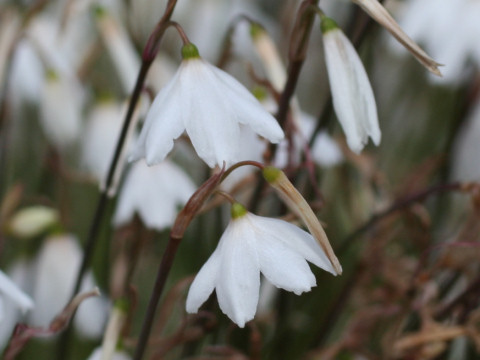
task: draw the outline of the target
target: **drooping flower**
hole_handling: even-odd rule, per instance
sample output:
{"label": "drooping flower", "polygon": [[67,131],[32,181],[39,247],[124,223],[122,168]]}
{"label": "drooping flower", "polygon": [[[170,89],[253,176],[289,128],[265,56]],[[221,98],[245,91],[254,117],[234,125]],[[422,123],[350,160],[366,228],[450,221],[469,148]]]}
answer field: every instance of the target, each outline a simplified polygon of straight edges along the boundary
{"label": "drooping flower", "polygon": [[122,225],[132,220],[136,212],[147,227],[161,230],[173,224],[178,211],[178,207],[186,203],[195,190],[195,185],[179,167],[167,160],[153,167],[149,167],[142,161],[133,165],[128,174],[120,194],[116,210],[113,221],[115,225]]}
{"label": "drooping flower", "polygon": [[199,156],[211,167],[220,166],[225,162],[227,166],[237,161],[242,147],[239,139],[240,125],[246,125],[258,134],[277,144],[284,136],[282,130],[276,121],[261,105],[250,92],[231,76],[201,59],[195,46],[190,44],[182,48],[183,62],[173,78],[158,94],[149,111],[131,160],[145,158],[148,165],[160,163],[172,149],[174,139],[178,138],[185,130]]}
{"label": "drooping flower", "polygon": [[222,236],[216,249],[209,259],[200,270],[191,286],[187,297],[186,308],[188,312],[195,313],[215,289],[221,310],[241,328],[254,317],[259,299],[260,273],[264,275],[266,279],[278,287],[294,293],[298,295],[311,290],[316,284],[316,280],[307,263],[308,261],[329,272],[337,275],[325,253],[310,234],[291,224],[281,220],[261,217],[247,212],[242,205],[235,203],[232,207],[232,220]]}
{"label": "drooping flower", "polygon": [[322,28],[326,62],[335,112],[346,135],[348,145],[354,152],[359,153],[365,145],[370,137],[376,146],[380,143],[381,135],[379,127],[375,99],[368,77],[361,61],[354,47],[332,19],[322,16]]}

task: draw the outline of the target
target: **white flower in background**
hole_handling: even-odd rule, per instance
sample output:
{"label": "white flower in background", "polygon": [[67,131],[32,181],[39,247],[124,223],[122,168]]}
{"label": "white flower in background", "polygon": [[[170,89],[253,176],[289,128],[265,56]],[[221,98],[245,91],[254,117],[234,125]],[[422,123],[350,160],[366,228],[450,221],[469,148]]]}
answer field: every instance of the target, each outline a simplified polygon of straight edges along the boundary
{"label": "white flower in background", "polygon": [[[108,299],[104,296],[98,296],[94,297],[90,297],[84,300],[79,306],[73,321],[76,330],[82,338],[91,339],[98,339],[102,337],[109,311],[109,304]],[[88,272],[85,276],[81,286],[83,290],[88,291],[95,288],[97,285],[94,279],[92,272]]]}
{"label": "white flower in background", "polygon": [[196,187],[185,173],[176,165],[167,160],[155,166],[149,167],[142,161],[136,163],[130,168],[120,193],[116,209],[113,220],[114,224],[118,226],[127,223],[133,219],[136,212],[147,227],[161,230],[172,225],[178,212],[178,207],[184,205],[195,191]]}
{"label": "white flower in background", "polygon": [[0,349],[5,345],[9,338],[17,320],[19,320],[21,314],[18,313],[18,309],[23,315],[34,307],[34,303],[31,298],[20,289],[4,272],[0,270],[0,326],[1,330],[0,343]]}
{"label": "white flower in background", "polygon": [[141,62],[140,57],[130,39],[126,29],[109,14],[106,9],[98,7],[96,11],[96,22],[105,45],[112,61],[117,71],[125,93],[129,94],[134,88]]}
{"label": "white flower in background", "polygon": [[451,165],[452,169],[452,178],[456,181],[480,181],[480,167],[478,167],[480,151],[480,101],[477,100],[477,103],[468,118],[462,126],[455,140],[452,155],[452,161]]}
{"label": "white flower in background", "polygon": [[89,115],[85,129],[82,138],[82,163],[89,173],[101,182],[105,181],[110,164],[121,129],[125,111],[123,104],[113,101],[105,100],[107,101],[101,101],[94,106]]}
{"label": "white flower in background", "polygon": [[[124,351],[120,350],[117,350],[113,355],[113,357],[111,357],[111,360],[132,360],[131,356]],[[102,360],[102,347],[97,347],[88,358],[87,360]]]}
{"label": "white flower in background", "polygon": [[196,48],[190,44],[181,49],[184,59],[174,78],[159,92],[148,113],[137,144],[131,159],[145,158],[148,165],[160,163],[173,148],[173,140],[179,137],[185,130],[190,138],[197,153],[211,168],[217,165],[222,166],[224,161],[228,166],[240,159],[242,148],[239,138],[240,125],[244,125],[275,144],[283,138],[283,131],[273,117],[261,105],[250,92],[231,76],[201,59]]}
{"label": "white flower in background", "polygon": [[254,317],[259,299],[260,273],[276,286],[299,295],[304,292],[310,291],[312,287],[316,286],[316,280],[307,262],[308,261],[335,275],[336,273],[325,253],[310,234],[291,224],[281,220],[262,217],[249,213],[240,204],[236,203],[232,205],[232,219],[221,238],[215,251],[200,270],[191,286],[187,297],[186,306],[187,312],[195,313],[215,289],[221,310],[241,328]]}
{"label": "white flower in background", "polygon": [[15,104],[24,100],[32,102],[38,102],[41,95],[45,77],[45,72],[42,64],[37,54],[28,39],[21,39],[15,50],[12,60],[10,76],[10,90],[12,93],[11,97]]}
{"label": "white flower in background", "polygon": [[[23,321],[25,312],[29,310],[34,306],[33,301],[26,293],[31,281],[31,264],[23,260],[15,262],[8,271],[8,275],[11,279],[6,283],[13,282],[13,287],[18,287],[12,295],[19,292],[20,296],[17,300],[16,296],[5,296],[3,293],[4,289],[0,289],[0,353],[1,353],[11,336],[16,324]],[[1,278],[5,277],[0,270]]]}
{"label": "white flower in background", "polygon": [[[30,313],[30,323],[34,326],[47,327],[54,318],[64,309],[71,297],[82,258],[82,251],[73,235],[57,235],[46,239],[36,258],[34,278],[33,298],[36,305],[35,309]],[[76,326],[80,322],[80,332],[87,337],[96,337],[102,334],[99,328],[103,327],[108,315],[108,309],[103,302],[96,299],[86,299],[80,307],[74,322]],[[80,291],[91,290],[93,281],[88,273],[82,284]],[[81,307],[86,307],[88,311],[83,311]],[[95,309],[89,306],[99,307]],[[80,317],[87,317],[81,320]]]}
{"label": "white flower in background", "polygon": [[16,212],[8,222],[8,228],[12,235],[22,238],[31,238],[40,235],[53,225],[59,221],[59,215],[56,209],[41,205],[37,205],[33,206],[27,207]]}
{"label": "white flower in background", "polygon": [[[28,310],[32,309],[34,306],[32,299],[21,290],[18,287],[15,283],[11,281],[9,277],[7,276],[0,270],[0,294],[2,298],[7,297],[15,302],[21,311],[25,313]],[[3,311],[3,307],[0,311],[0,321],[4,315]]]}
{"label": "white flower in background", "polygon": [[332,19],[322,16],[322,30],[326,61],[334,108],[337,116],[347,137],[347,142],[351,150],[359,154],[370,137],[375,145],[380,144],[381,134],[379,127],[375,98],[367,75],[362,63],[354,47]]}
{"label": "white flower in background", "polygon": [[[343,161],[344,159],[341,149],[334,139],[332,139],[326,131],[321,131],[315,137],[313,145],[310,150],[313,161],[318,165],[326,168],[337,165]],[[293,134],[294,158],[295,163],[300,162],[300,155],[304,150],[305,145],[308,143],[315,129],[316,119],[312,116],[304,112],[300,112],[300,117]],[[283,140],[279,144],[274,162],[275,167],[283,168],[288,165],[288,140]]]}
{"label": "white flower in background", "polygon": [[478,45],[478,39],[480,35],[480,2],[468,0],[423,0],[421,1],[407,1],[402,3],[399,12],[399,22],[403,29],[414,39],[423,44],[433,57],[445,65],[442,69],[443,78],[429,77],[440,84],[457,84],[468,79],[470,68],[465,65],[472,60],[478,70],[480,66],[480,49]]}
{"label": "white flower in background", "polygon": [[43,130],[46,136],[51,143],[60,149],[64,149],[70,146],[78,139],[81,129],[81,89],[78,83],[72,78],[49,71],[44,86],[40,106],[40,119]]}

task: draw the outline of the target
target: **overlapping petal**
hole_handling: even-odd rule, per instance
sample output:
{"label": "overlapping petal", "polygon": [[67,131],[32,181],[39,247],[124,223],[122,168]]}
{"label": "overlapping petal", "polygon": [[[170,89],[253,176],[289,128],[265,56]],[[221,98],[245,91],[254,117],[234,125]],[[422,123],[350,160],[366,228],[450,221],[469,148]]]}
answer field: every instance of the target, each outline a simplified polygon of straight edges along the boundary
{"label": "overlapping petal", "polygon": [[315,278],[309,267],[307,260],[330,272],[335,275],[334,269],[321,248],[315,241],[311,235],[293,225],[280,220],[266,218],[247,213],[232,220],[225,231],[216,250],[202,268],[192,284],[188,294],[186,308],[188,312],[196,312],[201,305],[215,289],[221,310],[240,327],[253,318],[258,304],[260,283],[260,273],[264,274],[266,278],[276,286],[298,294],[311,290],[316,284]]}
{"label": "overlapping petal", "polygon": [[241,145],[239,140],[240,124],[247,125],[251,130],[275,143],[280,141],[284,136],[282,130],[276,121],[240,83],[231,76],[199,58],[191,58],[183,62],[173,79],[160,91],[149,112],[135,149],[130,159],[134,160],[145,157],[148,165],[157,164],[163,160],[172,149],[174,140],[180,136],[185,130],[199,156],[211,167],[225,163],[228,165],[240,160]]}
{"label": "overlapping petal", "polygon": [[379,127],[375,99],[368,77],[361,61],[353,46],[340,29],[336,28],[327,31],[324,35],[324,44],[326,61],[334,108],[338,118],[346,135],[348,145],[354,152],[359,153],[368,141],[369,136],[376,146],[380,143],[381,135]]}

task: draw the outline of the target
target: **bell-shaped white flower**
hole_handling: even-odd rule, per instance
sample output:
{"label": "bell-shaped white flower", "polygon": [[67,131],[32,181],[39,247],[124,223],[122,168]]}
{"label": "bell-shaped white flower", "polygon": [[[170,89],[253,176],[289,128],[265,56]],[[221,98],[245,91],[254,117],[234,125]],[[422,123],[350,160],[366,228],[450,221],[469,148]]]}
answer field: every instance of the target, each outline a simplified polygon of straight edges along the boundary
{"label": "bell-shaped white flower", "polygon": [[322,16],[322,27],[324,48],[329,79],[335,112],[346,135],[348,145],[354,152],[359,153],[368,141],[369,136],[376,146],[380,143],[381,135],[379,127],[375,98],[367,74],[359,57],[352,44],[332,19]]}
{"label": "bell-shaped white flower", "polygon": [[199,156],[211,167],[225,163],[229,165],[239,160],[241,150],[240,133],[240,124],[250,127],[256,133],[277,144],[284,136],[282,130],[276,121],[261,105],[250,92],[231,76],[201,59],[195,46],[190,44],[185,46],[182,51],[184,59],[179,69],[173,78],[160,92],[155,99],[148,113],[136,147],[130,159],[134,160],[145,157],[148,165],[160,163],[172,149],[174,139],[178,138],[185,130]]}
{"label": "bell-shaped white flower", "polygon": [[115,225],[122,225],[132,220],[136,212],[138,214],[147,227],[161,230],[173,224],[178,211],[178,207],[186,203],[190,197],[194,192],[196,187],[186,174],[178,167],[169,161],[165,161],[158,165],[149,167],[142,161],[133,165],[128,174],[120,194],[116,210],[113,221]]}
{"label": "bell-shaped white flower", "polygon": [[281,220],[262,217],[249,213],[240,204],[236,203],[232,206],[232,220],[223,234],[215,251],[201,269],[191,286],[187,297],[186,308],[188,312],[195,313],[215,289],[221,310],[240,327],[254,317],[259,299],[260,272],[275,286],[299,294],[309,291],[316,285],[316,280],[307,262],[308,261],[335,275],[336,273],[325,253],[310,234],[291,224]]}

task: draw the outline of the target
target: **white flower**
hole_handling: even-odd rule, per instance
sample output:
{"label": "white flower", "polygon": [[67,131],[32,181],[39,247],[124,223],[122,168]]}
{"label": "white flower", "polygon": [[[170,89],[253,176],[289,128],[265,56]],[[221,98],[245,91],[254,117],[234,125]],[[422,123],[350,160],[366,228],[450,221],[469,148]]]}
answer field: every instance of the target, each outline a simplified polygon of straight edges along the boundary
{"label": "white flower", "polygon": [[133,160],[145,157],[148,165],[160,163],[173,148],[173,140],[177,138],[186,130],[198,155],[212,168],[217,164],[222,166],[225,161],[227,166],[239,160],[241,149],[241,144],[239,140],[240,124],[246,125],[258,134],[275,143],[280,141],[283,137],[283,132],[277,122],[245,88],[231,76],[201,59],[193,45],[186,45],[183,52],[191,51],[185,58],[175,76],[160,92],[155,99],[150,109],[140,135],[139,140],[131,158]]}
{"label": "white flower", "polygon": [[[17,323],[24,320],[25,312],[33,308],[34,304],[30,297],[26,293],[31,284],[31,264],[23,259],[15,262],[8,270],[8,274],[9,278],[5,279],[5,275],[0,271],[0,295],[0,354],[8,342]],[[15,290],[11,291],[8,290],[10,287]]]}
{"label": "white flower", "polygon": [[380,143],[381,135],[378,123],[378,119],[374,95],[365,70],[361,61],[353,46],[333,20],[325,17],[322,21],[322,28],[327,68],[335,112],[346,135],[348,145],[354,152],[359,153],[368,141],[369,136],[376,146]]}
{"label": "white flower", "polygon": [[82,138],[82,162],[87,171],[102,183],[105,182],[110,163],[112,159],[115,148],[122,125],[122,122],[125,111],[123,104],[113,101],[102,101],[95,105],[90,113]]}
{"label": "white flower", "polygon": [[126,179],[120,194],[116,210],[113,221],[115,225],[121,225],[126,223],[133,219],[134,213],[138,214],[147,227],[161,230],[173,224],[178,211],[178,206],[185,204],[194,192],[196,187],[184,172],[178,167],[169,161],[165,161],[158,165],[149,167],[142,161],[133,165]]}
{"label": "white flower", "polygon": [[456,181],[480,181],[480,168],[478,165],[478,159],[480,152],[480,103],[477,99],[477,101],[472,112],[462,126],[456,137],[453,148],[451,165],[452,169],[451,174],[452,179]]}
{"label": "white flower", "polygon": [[[3,305],[3,298],[5,297],[15,302],[20,310],[24,313],[28,310],[32,309],[34,305],[32,299],[27,295],[6,275],[0,269],[0,299]],[[1,305],[0,312],[0,324],[2,321],[4,308]]]}
{"label": "white flower", "polygon": [[[127,353],[121,350],[117,350],[110,359],[115,360],[130,360],[131,358]],[[87,360],[101,360],[102,358],[102,347],[97,347],[93,352]]]}
{"label": "white flower", "polygon": [[[71,235],[58,235],[48,238],[42,246],[37,257],[33,293],[33,297],[36,305],[34,310],[30,314],[30,323],[35,326],[47,327],[54,318],[64,309],[71,297],[79,267],[82,259],[82,251],[75,237]],[[80,306],[74,322],[76,326],[84,336],[93,338],[99,336],[109,311],[101,298],[86,299]],[[82,284],[80,291],[91,290],[93,283],[92,273],[87,273]],[[80,319],[80,317],[87,317],[87,319]]]}
{"label": "white flower", "polygon": [[405,10],[401,13],[400,24],[405,31],[410,34],[412,38],[423,44],[433,57],[446,65],[442,70],[442,79],[432,76],[430,79],[441,84],[457,84],[470,79],[472,67],[466,66],[469,62],[473,63],[477,69],[480,65],[480,51],[478,45],[478,38],[480,34],[480,24],[478,20],[480,13],[480,5],[479,1],[461,0],[423,0],[421,1],[407,1],[402,4]]}
{"label": "white flower", "polygon": [[40,106],[41,124],[45,134],[49,141],[60,149],[64,149],[70,146],[78,139],[81,129],[81,117],[82,99],[81,90],[80,86],[74,78],[50,71],[44,84]]}
{"label": "white flower", "polygon": [[335,271],[322,249],[310,234],[291,224],[281,220],[262,217],[249,213],[237,203],[232,206],[232,220],[222,236],[216,249],[209,259],[200,270],[190,288],[186,303],[186,310],[191,313],[197,312],[200,307],[215,289],[221,310],[240,327],[253,318],[255,314],[259,297],[260,277],[260,272],[277,287],[293,292],[298,295],[311,290],[316,284],[316,280],[307,263],[308,261],[335,275]]}

